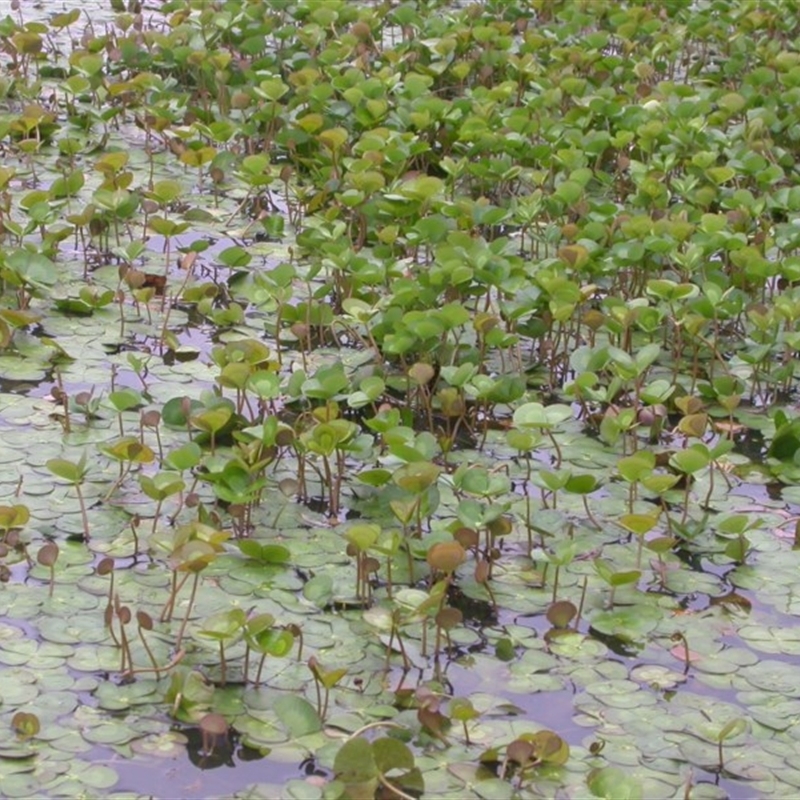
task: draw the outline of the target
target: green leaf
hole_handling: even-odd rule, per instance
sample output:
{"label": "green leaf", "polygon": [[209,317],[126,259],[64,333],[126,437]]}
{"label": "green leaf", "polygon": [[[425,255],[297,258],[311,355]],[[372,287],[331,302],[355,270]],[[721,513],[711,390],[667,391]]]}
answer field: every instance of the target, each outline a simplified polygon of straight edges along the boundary
{"label": "green leaf", "polygon": [[415,763],[413,754],[409,747],[398,739],[384,737],[375,740],[372,744],[372,753],[376,767],[383,775],[394,769],[411,770]]}
{"label": "green leaf", "polygon": [[58,458],[47,460],[46,466],[53,474],[71,483],[77,484],[82,482],[86,474],[85,465]]}
{"label": "green leaf", "polygon": [[639,782],[629,776],[622,770],[616,767],[605,767],[591,770],[587,777],[587,785],[593,796],[605,800],[643,800],[644,795],[643,788]]}
{"label": "green leaf", "polygon": [[167,427],[186,430],[188,423],[189,415],[202,408],[202,404],[197,400],[182,396],[172,398],[165,403],[162,409],[162,420]]}
{"label": "green leaf", "polygon": [[36,285],[51,286],[56,282],[57,274],[55,265],[52,260],[42,254],[25,249],[18,249],[11,252],[5,259],[6,266],[15,272],[24,283]]}
{"label": "green leaf", "polygon": [[584,188],[579,182],[568,180],[563,182],[556,188],[555,195],[565,203],[571,205],[577,202],[582,196],[584,192]]}
{"label": "green leaf", "polygon": [[780,425],[776,433],[768,450],[767,455],[778,460],[791,463],[794,459],[795,455],[800,449],[800,419],[794,419],[789,422]]}
{"label": "green leaf", "polygon": [[590,621],[592,628],[603,634],[616,637],[626,642],[640,642],[650,631],[654,630],[663,617],[663,612],[659,609],[648,605],[640,604],[635,606],[622,608],[601,612],[593,616]]}
{"label": "green leaf", "polygon": [[120,412],[135,409],[143,404],[143,399],[140,392],[135,390],[126,388],[127,389],[116,390],[109,393],[108,400],[115,409]]}
{"label": "green leaf", "polygon": [[274,544],[265,544],[261,546],[260,560],[265,564],[285,564],[289,562],[291,557],[291,553],[289,549],[282,545]]}
{"label": "green leaf", "polygon": [[180,472],[192,469],[200,463],[202,456],[202,449],[194,442],[188,442],[167,454],[164,461],[166,465]]}
{"label": "green leaf", "polygon": [[671,456],[670,461],[671,465],[681,472],[688,474],[692,474],[708,466],[710,459],[707,449],[704,445],[694,445],[684,450],[678,451]]}
{"label": "green leaf", "polygon": [[620,525],[628,531],[638,536],[642,536],[654,528],[657,523],[658,517],[650,514],[627,514],[622,516],[619,520]]}
{"label": "green leaf", "polygon": [[639,450],[636,454],[622,458],[618,463],[617,467],[620,474],[627,481],[633,483],[641,480],[651,472],[655,466],[655,456],[652,452],[644,450]]}
{"label": "green leaf", "polygon": [[57,178],[50,186],[50,197],[57,199],[73,196],[77,194],[84,185],[85,179],[83,171],[77,168],[65,176]]}
{"label": "green leaf", "polygon": [[351,527],[344,534],[345,538],[360,551],[364,552],[376,543],[381,532],[380,526],[373,524],[360,524]]}
{"label": "green leaf", "polygon": [[221,264],[230,268],[241,269],[247,266],[250,262],[252,257],[250,253],[242,247],[236,246],[232,246],[220,252],[217,257]]}
{"label": "green leaf", "polygon": [[571,407],[560,404],[545,406],[537,402],[531,402],[520,406],[514,413],[513,417],[514,425],[521,428],[529,428],[550,429],[573,417],[573,411]]}
{"label": "green leaf", "polygon": [[348,132],[345,128],[337,127],[320,132],[317,136],[321,144],[331,151],[336,152],[342,148],[348,138]]}
{"label": "green leaf", "polygon": [[215,433],[223,429],[231,418],[233,413],[232,409],[226,406],[218,406],[214,408],[204,410],[192,415],[189,420],[192,426],[208,433]]}
{"label": "green leaf", "polygon": [[441,467],[430,462],[418,461],[399,468],[392,474],[392,480],[399,486],[409,492],[416,494],[423,492],[437,480],[442,471]]}
{"label": "green leaf", "polygon": [[512,641],[508,637],[503,637],[498,640],[495,646],[495,654],[498,659],[503,662],[511,662],[516,656],[516,652]]}
{"label": "green leaf", "polygon": [[227,611],[219,612],[209,617],[204,623],[203,628],[199,632],[200,635],[219,641],[224,641],[233,637],[242,632],[246,619],[246,615],[243,609],[238,608],[234,608]]}
{"label": "green leaf", "polygon": [[295,695],[282,695],[275,702],[274,708],[279,719],[293,738],[297,738],[322,730],[322,724],[316,711],[312,705],[302,697]]}
{"label": "green leaf", "polygon": [[182,491],[185,487],[185,483],[178,474],[169,472],[158,472],[153,476],[141,475],[139,481],[143,492],[151,499],[157,501],[161,501],[172,495]]}
{"label": "green leaf", "polygon": [[641,577],[641,571],[637,570],[630,570],[628,571],[621,571],[612,573],[608,581],[613,588],[638,582]]}
{"label": "green leaf", "polygon": [[334,771],[337,777],[349,784],[356,783],[364,783],[375,779],[377,785],[378,769],[373,752],[372,746],[368,740],[360,736],[349,740],[343,745],[337,753],[334,762]]}
{"label": "green leaf", "polygon": [[319,573],[305,583],[303,590],[303,596],[309,601],[319,608],[324,608],[331,604],[333,597],[333,579],[331,575],[327,573]]}
{"label": "green leaf", "polygon": [[127,461],[140,464],[152,463],[155,459],[155,454],[149,446],[144,444],[136,437],[123,437],[101,446],[101,448],[104,453],[111,458],[118,461]]}
{"label": "green leaf", "polygon": [[397,189],[398,194],[402,197],[423,202],[433,197],[441,192],[444,187],[444,182],[439,178],[428,176],[421,176],[404,181]]}
{"label": "green leaf", "polygon": [[564,485],[564,489],[568,492],[583,495],[590,494],[598,488],[600,482],[596,476],[588,474],[571,475]]}
{"label": "green leaf", "polygon": [[748,515],[744,514],[733,514],[718,521],[717,526],[717,530],[721,533],[736,535],[744,533],[750,526],[750,519]]}
{"label": "green leaf", "polygon": [[722,742],[727,739],[736,737],[747,730],[747,722],[744,718],[738,717],[731,720],[722,728],[717,736],[717,741]]}
{"label": "green leaf", "polygon": [[381,468],[360,471],[356,476],[357,480],[366,485],[374,487],[379,487],[383,486],[391,480],[392,474],[389,470]]}

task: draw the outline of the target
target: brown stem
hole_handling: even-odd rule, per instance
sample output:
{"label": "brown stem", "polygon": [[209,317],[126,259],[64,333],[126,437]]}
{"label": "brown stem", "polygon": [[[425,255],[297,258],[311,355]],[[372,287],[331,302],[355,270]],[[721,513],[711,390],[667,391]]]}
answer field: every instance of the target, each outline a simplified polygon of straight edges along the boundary
{"label": "brown stem", "polygon": [[577,613],[573,627],[577,631],[582,615],[583,610],[587,591],[588,577],[584,576],[582,591]]}
{"label": "brown stem", "polygon": [[151,668],[141,668],[129,670],[126,674],[130,676],[139,674],[167,672],[180,663],[186,654],[186,650],[179,650],[171,661],[167,664],[157,669]]}
{"label": "brown stem", "polygon": [[260,686],[261,682],[261,677],[263,668],[266,658],[266,652],[261,657],[258,668],[255,683],[256,687]]}
{"label": "brown stem", "polygon": [[149,657],[156,675],[156,679],[160,679],[160,669],[149,645],[144,635],[143,629],[139,625],[138,630],[140,639]]}
{"label": "brown stem", "polygon": [[196,595],[197,588],[199,583],[200,574],[199,571],[194,573],[194,580],[192,585],[192,589],[188,605],[181,626],[179,630],[175,647],[179,650],[181,645],[183,636],[187,625],[190,614]]}
{"label": "brown stem", "polygon": [[130,644],[128,640],[124,625],[120,619],[120,634],[122,649],[122,661],[121,663],[120,672],[127,674],[125,668],[126,662],[128,666],[128,672],[133,669],[132,658],[130,648]]}

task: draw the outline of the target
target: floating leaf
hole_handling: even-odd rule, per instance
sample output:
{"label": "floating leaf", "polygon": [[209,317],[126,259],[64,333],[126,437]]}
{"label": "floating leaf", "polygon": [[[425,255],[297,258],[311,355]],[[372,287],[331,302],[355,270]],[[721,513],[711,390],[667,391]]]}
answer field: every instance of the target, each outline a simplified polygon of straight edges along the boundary
{"label": "floating leaf", "polygon": [[275,699],[275,710],[279,719],[292,737],[297,738],[321,730],[322,724],[316,711],[312,705],[302,697],[289,695],[285,695]]}
{"label": "floating leaf", "polygon": [[656,628],[662,617],[662,612],[658,609],[648,605],[638,605],[633,607],[617,609],[598,613],[592,616],[591,621],[592,628],[603,634],[615,637],[628,642],[641,642],[646,635]]}
{"label": "floating leaf", "polygon": [[642,800],[644,793],[641,784],[636,780],[628,776],[622,769],[615,767],[604,767],[591,770],[586,779],[588,787],[594,797],[601,798],[605,800]]}
{"label": "floating leaf", "polygon": [[37,736],[41,729],[39,718],[35,714],[27,712],[20,712],[15,713],[11,721],[11,725],[20,740],[26,740],[31,739]]}

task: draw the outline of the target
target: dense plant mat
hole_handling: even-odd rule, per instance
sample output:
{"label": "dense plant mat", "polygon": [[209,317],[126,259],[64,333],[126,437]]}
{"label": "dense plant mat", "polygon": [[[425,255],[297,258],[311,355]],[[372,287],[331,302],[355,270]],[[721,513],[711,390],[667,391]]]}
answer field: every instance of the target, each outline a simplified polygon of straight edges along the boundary
{"label": "dense plant mat", "polygon": [[0,21],[0,641],[0,793],[7,797],[465,798],[790,796],[798,792],[800,419],[796,411],[800,340],[799,9],[786,2],[502,0],[458,4],[437,2],[113,0],[91,6],[16,3]]}

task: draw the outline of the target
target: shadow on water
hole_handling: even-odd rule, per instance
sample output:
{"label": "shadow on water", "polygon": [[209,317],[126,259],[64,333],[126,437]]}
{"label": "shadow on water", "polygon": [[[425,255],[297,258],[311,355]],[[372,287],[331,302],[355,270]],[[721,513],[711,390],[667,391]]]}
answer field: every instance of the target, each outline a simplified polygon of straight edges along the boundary
{"label": "shadow on water", "polygon": [[186,748],[172,758],[153,758],[144,770],[140,760],[123,759],[102,748],[97,748],[93,763],[109,761],[120,777],[114,791],[131,791],[148,794],[154,798],[184,798],[188,800],[195,798],[228,797],[250,785],[259,783],[280,784],[292,779],[325,774],[305,761],[299,764],[272,761],[257,751],[240,744],[234,733],[227,741],[217,741],[209,752],[204,750],[202,734],[199,727],[175,728],[187,738]]}

